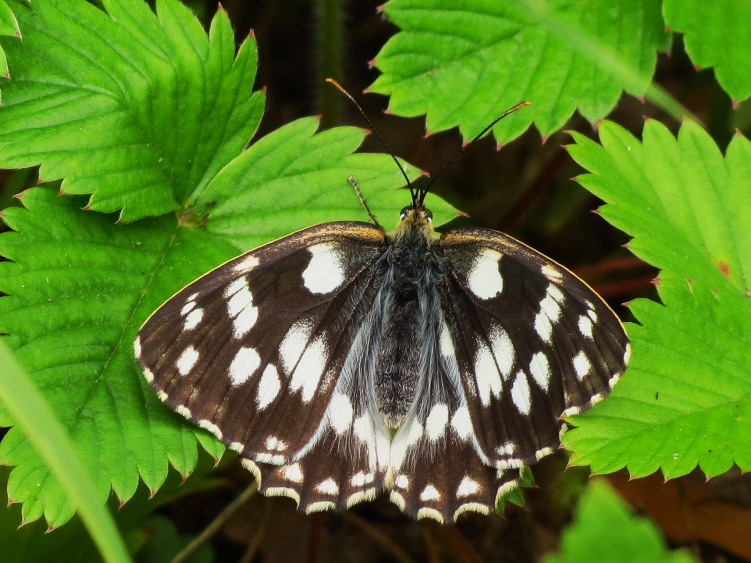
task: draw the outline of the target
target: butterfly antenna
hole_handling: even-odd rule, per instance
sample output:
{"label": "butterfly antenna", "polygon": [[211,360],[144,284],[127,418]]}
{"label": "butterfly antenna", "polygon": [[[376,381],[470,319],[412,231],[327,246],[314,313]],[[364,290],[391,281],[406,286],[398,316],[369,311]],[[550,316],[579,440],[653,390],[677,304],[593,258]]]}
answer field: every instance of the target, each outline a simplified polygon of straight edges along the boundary
{"label": "butterfly antenna", "polygon": [[466,148],[480,138],[486,133],[500,120],[524,106],[531,105],[532,102],[526,101],[518,104],[507,110],[496,118],[477,135],[467,143],[463,145],[459,151],[449,160],[444,165],[439,171],[438,173],[433,176],[428,184],[425,188],[420,190],[419,199],[421,205],[430,188],[448,167],[463,153]]}
{"label": "butterfly antenna", "polygon": [[372,122],[366,113],[354,98],[335,80],[331,78],[324,79],[333,85],[349,99],[355,106],[364,118],[373,132],[379,140],[398,167],[404,177],[410,192],[413,202],[416,202],[416,193],[406,172],[385,141],[377,130]]}

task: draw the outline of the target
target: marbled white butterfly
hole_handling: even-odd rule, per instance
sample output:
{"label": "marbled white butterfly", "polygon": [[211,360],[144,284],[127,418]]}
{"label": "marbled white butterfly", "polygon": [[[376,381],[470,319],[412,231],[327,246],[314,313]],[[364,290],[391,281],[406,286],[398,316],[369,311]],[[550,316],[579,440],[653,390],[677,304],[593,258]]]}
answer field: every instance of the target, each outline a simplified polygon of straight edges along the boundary
{"label": "marbled white butterfly", "polygon": [[135,354],[147,378],[165,404],[212,433],[240,455],[266,495],[288,495],[306,512],[350,507],[388,490],[391,500],[410,516],[450,523],[465,511],[489,513],[500,496],[518,485],[519,469],[553,452],[560,444],[561,416],[577,413],[605,397],[626,368],[630,343],[619,319],[601,298],[571,272],[527,246],[500,232],[479,228],[458,228],[438,237],[431,225],[432,213],[423,205],[427,191],[410,187],[412,203],[403,209],[396,229],[389,234],[376,222],[330,222],[306,228],[230,260],[182,289],[152,314],[135,340]]}

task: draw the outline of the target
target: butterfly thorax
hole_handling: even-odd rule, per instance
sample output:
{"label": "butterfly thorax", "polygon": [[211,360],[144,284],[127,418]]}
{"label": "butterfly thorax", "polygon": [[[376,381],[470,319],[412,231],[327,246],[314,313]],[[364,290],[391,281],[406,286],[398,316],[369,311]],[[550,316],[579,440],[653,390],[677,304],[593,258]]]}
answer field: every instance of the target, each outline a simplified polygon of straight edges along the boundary
{"label": "butterfly thorax", "polygon": [[442,275],[442,262],[437,238],[430,224],[430,212],[423,208],[410,208],[402,213],[402,219],[395,230],[386,236],[387,248],[379,264],[379,276],[382,280],[383,315],[381,321],[380,347],[376,364],[378,372],[375,381],[376,403],[379,413],[388,427],[396,428],[403,422],[413,404],[420,380],[422,351],[426,330],[432,331],[440,321],[439,310],[430,298],[436,294],[435,287]]}

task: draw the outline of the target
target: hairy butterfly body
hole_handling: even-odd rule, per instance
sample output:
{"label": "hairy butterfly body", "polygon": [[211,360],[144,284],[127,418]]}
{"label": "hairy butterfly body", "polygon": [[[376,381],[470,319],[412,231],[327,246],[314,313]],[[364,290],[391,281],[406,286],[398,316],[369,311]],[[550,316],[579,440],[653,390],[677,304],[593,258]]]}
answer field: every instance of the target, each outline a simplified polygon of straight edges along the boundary
{"label": "hairy butterfly body", "polygon": [[348,507],[389,490],[391,500],[411,516],[450,522],[467,510],[489,513],[500,495],[516,485],[521,467],[535,462],[560,446],[561,415],[579,412],[606,396],[625,368],[629,354],[628,339],[618,318],[586,284],[551,260],[500,232],[465,227],[437,237],[419,191],[392,234],[370,223],[338,222],[313,226],[253,250],[216,268],[172,297],[145,322],[135,343],[136,357],[161,399],[176,411],[210,431],[243,457],[265,494],[292,496],[305,511]]}

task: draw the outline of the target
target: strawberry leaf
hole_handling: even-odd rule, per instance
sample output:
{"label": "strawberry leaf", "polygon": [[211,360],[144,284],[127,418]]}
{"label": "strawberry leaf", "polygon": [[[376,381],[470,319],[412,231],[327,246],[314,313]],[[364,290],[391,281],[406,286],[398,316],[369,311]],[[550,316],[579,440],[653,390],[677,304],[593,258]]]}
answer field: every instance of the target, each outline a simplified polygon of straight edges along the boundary
{"label": "strawberry leaf", "polygon": [[735,136],[724,158],[708,134],[693,122],[685,122],[676,140],[664,126],[651,120],[645,124],[642,143],[616,124],[604,122],[600,129],[601,146],[576,133],[577,145],[569,148],[573,157],[592,173],[579,177],[581,183],[609,203],[601,211],[604,218],[635,237],[628,247],[637,255],[661,269],[657,287],[662,304],[640,298],[630,306],[640,325],[628,325],[634,348],[630,367],[609,398],[591,410],[572,419],[577,428],[566,434],[564,444],[575,452],[571,463],[590,464],[595,472],[611,472],[626,466],[633,476],[643,476],[660,469],[669,478],[684,475],[699,465],[709,477],[726,471],[735,463],[745,470],[751,469],[751,446],[749,442],[751,411],[751,353],[747,344],[751,339],[751,289],[749,285],[751,232],[747,218],[751,212],[751,200],[747,188],[751,145],[745,137]]}

